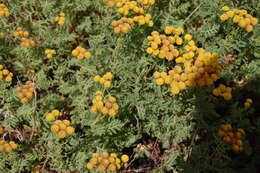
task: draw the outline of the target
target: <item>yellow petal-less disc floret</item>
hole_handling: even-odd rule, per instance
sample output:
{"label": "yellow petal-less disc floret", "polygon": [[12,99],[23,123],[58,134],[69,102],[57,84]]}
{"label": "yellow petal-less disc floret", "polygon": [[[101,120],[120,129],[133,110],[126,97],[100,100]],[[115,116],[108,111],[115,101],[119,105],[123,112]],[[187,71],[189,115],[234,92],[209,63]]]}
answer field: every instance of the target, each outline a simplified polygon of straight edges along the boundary
{"label": "yellow petal-less disc floret", "polygon": [[67,134],[66,135],[66,131],[62,130],[61,130],[57,132],[57,136],[61,139],[65,138]]}
{"label": "yellow petal-less disc floret", "polygon": [[74,133],[75,131],[75,129],[73,127],[69,126],[67,128],[66,126],[66,131],[68,135],[70,135]]}
{"label": "yellow petal-less disc floret", "polygon": [[55,116],[54,115],[49,113],[50,114],[47,114],[45,118],[47,121],[51,121],[55,120]]}
{"label": "yellow petal-less disc floret", "polygon": [[129,160],[129,156],[127,155],[122,155],[121,158],[122,162],[127,163]]}
{"label": "yellow petal-less disc floret", "polygon": [[192,40],[192,36],[190,34],[186,34],[184,38],[186,38],[184,39],[189,41]]}
{"label": "yellow petal-less disc floret", "polygon": [[253,102],[253,100],[249,98],[247,98],[244,103],[244,107],[246,108],[250,108]]}
{"label": "yellow petal-less disc floret", "polygon": [[51,131],[57,133],[59,130],[59,126],[54,124],[54,125],[51,126]]}
{"label": "yellow petal-less disc floret", "polygon": [[226,12],[227,11],[230,9],[228,6],[223,6],[221,9],[221,10]]}

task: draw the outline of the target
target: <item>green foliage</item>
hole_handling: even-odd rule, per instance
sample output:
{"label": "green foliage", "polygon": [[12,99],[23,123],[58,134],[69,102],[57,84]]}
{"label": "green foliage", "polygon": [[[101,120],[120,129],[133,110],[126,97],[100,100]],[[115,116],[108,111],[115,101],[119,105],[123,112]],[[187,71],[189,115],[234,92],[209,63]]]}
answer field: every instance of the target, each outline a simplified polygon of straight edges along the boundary
{"label": "green foliage", "polygon": [[[40,165],[42,171],[71,172],[96,172],[85,169],[86,164],[92,153],[106,151],[130,155],[133,162],[125,169],[129,171],[137,169],[142,171],[161,172],[190,172],[207,173],[212,172],[231,173],[258,172],[260,132],[259,108],[260,104],[260,70],[260,24],[256,25],[252,33],[247,33],[230,22],[222,22],[218,19],[221,12],[220,8],[225,5],[246,10],[255,17],[260,18],[259,4],[253,0],[235,1],[213,0],[157,0],[155,5],[147,10],[152,14],[155,25],[151,28],[145,27],[137,27],[125,35],[114,35],[111,22],[119,17],[115,10],[107,7],[103,0],[61,0],[57,1],[49,0],[25,0],[19,1],[8,0],[4,1],[11,14],[9,18],[0,17],[0,32],[4,34],[0,39],[0,63],[14,73],[14,79],[11,85],[0,81],[0,122],[7,130],[5,138],[11,138],[19,143],[17,150],[10,153],[0,153],[0,172],[13,173],[19,173],[30,172],[34,166]],[[164,27],[169,25],[180,27],[184,27],[187,32],[192,34],[197,43],[208,51],[220,53],[223,70],[221,78],[216,82],[215,86],[209,87],[188,89],[176,96],[171,95],[166,87],[157,87],[152,76],[154,71],[169,71],[167,63],[146,54],[147,42],[146,38],[153,30],[162,31]],[[230,147],[222,143],[216,135],[219,124],[227,122],[246,130],[246,143],[244,153],[232,153]],[[60,141],[50,130],[50,124],[45,119],[45,115],[52,109],[67,111],[73,125],[76,129],[76,133]],[[108,95],[115,96],[120,107],[118,114],[114,118],[102,117],[90,112],[92,101],[97,90],[101,90]],[[30,103],[22,105],[16,95],[15,88],[23,84],[28,80],[36,81],[37,88],[36,95]],[[38,44],[33,48],[20,48],[18,39],[11,36],[16,28],[22,26]],[[211,90],[221,82],[233,88],[233,100],[225,101],[220,97],[214,97]],[[104,89],[92,80],[95,75],[102,75],[109,70],[114,74],[113,85],[110,89]],[[78,45],[85,47],[93,54],[89,60],[78,60],[71,55],[71,51]],[[58,26],[52,20],[62,11],[66,13],[66,21],[64,26]],[[51,61],[43,58],[45,49],[54,49],[58,52]],[[251,109],[244,109],[243,104],[246,98],[252,98],[254,103]],[[23,125],[31,126],[31,130],[25,132]],[[157,143],[160,147],[148,147]],[[145,149],[140,149],[141,144]]]}

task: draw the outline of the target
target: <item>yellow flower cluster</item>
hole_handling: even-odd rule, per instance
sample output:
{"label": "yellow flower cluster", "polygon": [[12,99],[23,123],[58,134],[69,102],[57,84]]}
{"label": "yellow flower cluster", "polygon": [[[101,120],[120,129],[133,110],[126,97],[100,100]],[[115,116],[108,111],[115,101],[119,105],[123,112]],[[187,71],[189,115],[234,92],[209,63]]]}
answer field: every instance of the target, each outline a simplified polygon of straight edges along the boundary
{"label": "yellow flower cluster", "polygon": [[7,82],[11,82],[13,77],[13,73],[6,69],[4,69],[4,66],[0,64],[0,80],[5,80]]}
{"label": "yellow flower cluster", "polygon": [[109,96],[108,99],[104,99],[101,91],[97,91],[96,94],[95,98],[92,101],[93,105],[91,109],[91,112],[95,112],[99,111],[100,112],[104,115],[108,115],[107,114],[112,117],[114,117],[116,115],[119,108],[118,104],[116,102],[116,98],[112,96]]}
{"label": "yellow flower cluster", "polygon": [[23,48],[28,48],[32,47],[36,45],[35,41],[27,38],[22,38],[21,41],[20,46],[25,47]]}
{"label": "yellow flower cluster", "polygon": [[[151,35],[147,37],[150,46],[146,50],[148,54],[152,54],[157,56],[161,59],[166,59],[171,62],[174,58],[177,65],[171,70],[167,72],[154,72],[154,78],[156,78],[156,84],[161,85],[165,84],[170,85],[172,94],[178,94],[182,90],[188,87],[203,86],[207,86],[211,85],[220,77],[221,67],[218,61],[219,55],[215,53],[211,53],[207,52],[202,48],[197,48],[197,47],[190,34],[184,34],[183,28],[175,28],[170,26],[166,26],[164,30],[165,34],[161,34],[157,31],[153,31]],[[183,48],[179,47],[184,44]]]}
{"label": "yellow flower cluster", "polygon": [[160,86],[161,85],[165,84],[170,85],[172,94],[177,94],[182,90],[186,89],[187,87],[204,86],[209,86],[213,84],[219,77],[220,72],[216,71],[214,72],[215,69],[210,69],[210,66],[202,67],[197,67],[195,66],[191,67],[191,64],[190,66],[186,66],[184,69],[180,66],[176,66],[171,70],[168,73],[164,72],[155,72],[153,76],[156,78],[156,84]]}
{"label": "yellow flower cluster", "polygon": [[213,95],[217,96],[221,96],[227,101],[232,99],[232,88],[228,87],[224,86],[226,85],[220,84],[218,87],[213,90]]}
{"label": "yellow flower cluster", "polygon": [[155,1],[156,0],[138,0],[136,1],[142,4],[143,4],[144,7],[147,8],[153,5],[154,5]]}
{"label": "yellow flower cluster", "polygon": [[16,90],[17,93],[19,98],[20,98],[20,102],[24,104],[29,102],[29,101],[33,96],[33,94],[35,90],[35,83],[34,83],[31,81],[27,81],[25,85],[20,87],[17,87]]}
{"label": "yellow flower cluster", "polygon": [[244,103],[244,107],[246,108],[250,108],[253,102],[253,100],[249,98],[247,98]]}
{"label": "yellow flower cluster", "polygon": [[154,24],[152,20],[152,16],[149,14],[145,14],[143,6],[146,8],[154,4],[156,2],[153,0],[106,0],[107,5],[112,8],[114,7],[117,8],[118,13],[126,16],[130,14],[130,12],[135,15],[131,18],[128,18],[124,17],[116,21],[112,21],[112,25],[114,28],[114,33],[121,33],[125,34],[129,32],[130,28],[131,30],[134,23],[135,22],[139,24],[139,25],[143,25],[147,24],[151,28]]}
{"label": "yellow flower cluster", "polygon": [[91,53],[84,48],[80,46],[78,46],[72,51],[72,55],[78,58],[79,59],[89,59],[91,57]]}
{"label": "yellow flower cluster", "polygon": [[18,27],[14,33],[13,34],[14,37],[20,37],[20,36],[24,37],[28,37],[29,36],[29,32],[25,31],[24,30],[22,27]]}
{"label": "yellow flower cluster", "polygon": [[4,134],[5,129],[1,124],[0,127],[0,135]]}
{"label": "yellow flower cluster", "polygon": [[124,15],[128,15],[130,11],[131,11],[136,14],[144,14],[144,9],[142,7],[138,7],[138,5],[137,1],[124,1],[122,0],[121,3],[122,4],[118,3],[116,5],[117,9],[118,7],[117,12],[120,14]]}
{"label": "yellow flower cluster", "polygon": [[142,7],[143,5],[146,9],[147,8],[151,6],[154,5],[155,1],[156,0],[106,0],[107,6],[111,8],[117,8],[117,12],[123,15],[128,15],[130,11],[136,14],[144,14],[144,9]]}
{"label": "yellow flower cluster", "polygon": [[98,75],[95,76],[93,80],[96,82],[98,82],[104,86],[105,88],[109,88],[111,85],[111,81],[108,80],[112,80],[113,76],[114,75],[110,72],[106,72],[108,73],[104,73],[106,74],[102,76],[102,77]]}
{"label": "yellow flower cluster", "polygon": [[51,127],[51,131],[55,133],[56,133],[57,136],[62,139],[68,136],[73,134],[75,132],[75,128],[71,126],[71,122],[68,120],[56,120],[52,126]]}
{"label": "yellow flower cluster", "polygon": [[247,10],[231,9],[227,6],[223,6],[225,7],[222,7],[222,11],[224,11],[224,14],[221,15],[220,18],[221,21],[225,21],[229,19],[230,19],[235,23],[237,23],[239,27],[244,29],[248,32],[252,32],[253,30],[254,24],[255,26],[258,22],[258,19],[249,14],[248,14]]}
{"label": "yellow flower cluster", "polygon": [[220,128],[217,133],[218,136],[222,138],[223,142],[227,144],[231,144],[232,146],[232,150],[235,152],[242,152],[243,150],[243,141],[242,141],[245,134],[245,132],[242,128],[238,128],[236,131],[232,130],[232,128],[231,124],[222,124],[221,123]]}
{"label": "yellow flower cluster", "polygon": [[54,110],[50,111],[52,112],[47,113],[46,117],[44,118],[48,121],[52,121],[56,119],[55,118],[63,115],[63,113],[56,109]]}
{"label": "yellow flower cluster", "polygon": [[133,27],[130,25],[132,25],[134,21],[133,20],[132,18],[128,18],[124,17],[116,21],[113,21],[112,24],[113,28],[114,26],[114,33],[118,34],[119,33],[125,34],[129,32],[129,30]]}
{"label": "yellow flower cluster", "polygon": [[152,16],[149,14],[143,14],[145,15],[140,15],[133,17],[133,21],[139,24],[140,25],[145,25],[146,24],[150,27],[152,27],[154,24],[152,20]]}
{"label": "yellow flower cluster", "polygon": [[5,5],[5,4],[0,3],[0,16],[8,17],[10,14],[9,10]]}
{"label": "yellow flower cluster", "polygon": [[110,154],[107,152],[103,152],[101,153],[95,153],[93,154],[91,159],[90,160],[86,165],[87,169],[93,169],[96,165],[98,170],[98,171],[103,172],[113,172],[119,170],[122,166],[123,163],[126,166],[129,159],[128,155],[122,155],[120,159],[116,153],[110,153]]}
{"label": "yellow flower cluster", "polygon": [[55,17],[54,20],[56,22],[60,25],[64,25],[65,21],[65,14],[66,13],[62,12],[58,15],[60,16]]}
{"label": "yellow flower cluster", "polygon": [[11,151],[16,149],[18,145],[13,141],[10,141],[9,143],[4,140],[0,140],[0,152],[11,152]]}
{"label": "yellow flower cluster", "polygon": [[132,29],[134,22],[138,23],[139,25],[143,25],[147,24],[150,27],[152,27],[154,24],[152,20],[150,19],[152,18],[150,14],[145,14],[143,15],[139,15],[132,18],[121,17],[123,18],[120,19],[112,22],[112,26],[114,27],[114,33],[118,34],[119,33],[125,34],[129,32]]}
{"label": "yellow flower cluster", "polygon": [[[197,48],[194,41],[192,39],[192,35],[188,34],[181,36],[184,32],[184,28],[177,28],[170,26],[166,26],[164,30],[165,34],[161,34],[157,31],[153,31],[150,36],[147,37],[149,46],[146,51],[148,54],[152,54],[159,57],[161,59],[168,59],[166,60],[171,61],[175,58],[179,58],[178,61],[180,61],[183,59],[192,59],[195,51],[197,50]],[[186,40],[186,44],[184,47],[184,52],[187,53],[182,56],[180,56],[180,52],[177,48],[184,44],[184,40]]]}
{"label": "yellow flower cluster", "polygon": [[56,55],[56,51],[52,49],[47,49],[45,50],[45,54],[47,58],[47,59],[51,59],[52,58],[55,53]]}
{"label": "yellow flower cluster", "polygon": [[[182,68],[180,66],[176,66],[173,70],[169,71],[169,74],[168,74],[165,72],[155,72],[153,75],[155,79],[156,77],[156,84],[160,86],[160,85],[167,84],[171,86],[171,91],[173,94],[177,94],[182,90],[186,88],[186,83],[181,80],[179,80],[180,79],[180,72],[182,72]],[[179,78],[178,80],[177,80],[176,76],[177,77]],[[179,71],[179,73],[177,72]]]}

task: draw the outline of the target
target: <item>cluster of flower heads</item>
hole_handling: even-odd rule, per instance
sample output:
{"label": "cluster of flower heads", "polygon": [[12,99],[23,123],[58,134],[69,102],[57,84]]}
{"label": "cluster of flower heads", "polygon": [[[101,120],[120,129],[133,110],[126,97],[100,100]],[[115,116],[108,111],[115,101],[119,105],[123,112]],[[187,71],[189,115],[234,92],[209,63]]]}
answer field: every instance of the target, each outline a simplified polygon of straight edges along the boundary
{"label": "cluster of flower heads", "polygon": [[55,118],[63,115],[63,113],[56,109],[52,110],[51,112],[47,113],[46,117],[44,118],[48,121],[52,121],[56,119]]}
{"label": "cluster of flower heads", "polygon": [[218,96],[222,96],[224,99],[225,100],[227,101],[232,99],[232,88],[226,86],[222,84],[220,84],[217,88],[213,89],[213,95]]}
{"label": "cluster of flower heads", "polygon": [[8,17],[10,14],[9,10],[5,5],[5,4],[0,3],[0,16]]}
{"label": "cluster of flower heads", "polygon": [[89,59],[91,57],[91,53],[84,48],[80,46],[78,46],[72,51],[72,55],[78,58],[79,59]]}
{"label": "cluster of flower heads", "polygon": [[65,13],[64,12],[60,12],[59,16],[55,17],[54,20],[56,22],[60,25],[64,25],[65,21]]}
{"label": "cluster of flower heads", "polygon": [[29,36],[29,32],[24,30],[23,27],[18,27],[14,33],[13,34],[14,37],[28,37]]}
{"label": "cluster of flower heads", "polygon": [[223,13],[220,17],[221,21],[225,21],[229,19],[230,19],[235,23],[237,23],[239,27],[244,29],[248,32],[252,32],[253,30],[254,24],[255,26],[258,22],[258,19],[249,14],[248,14],[247,10],[231,9],[227,6],[223,6],[225,7],[222,7],[222,11],[224,11],[224,15]]}
{"label": "cluster of flower heads", "polygon": [[86,165],[87,169],[92,169],[95,167],[97,167],[97,170],[101,172],[113,172],[118,170],[123,166],[121,165],[127,166],[127,161],[128,163],[129,159],[128,155],[122,155],[121,158],[121,160],[116,153],[101,152],[103,153],[96,153],[92,154],[92,157]]}
{"label": "cluster of flower heads", "polygon": [[53,55],[57,54],[56,53],[56,51],[52,49],[46,49],[45,52],[44,52],[47,58],[48,59],[52,59]]}
{"label": "cluster of flower heads", "polygon": [[91,109],[91,112],[98,112],[98,111],[104,115],[108,115],[112,117],[114,117],[116,115],[119,108],[118,104],[116,102],[116,98],[112,96],[109,96],[108,99],[104,99],[102,95],[104,94],[100,91],[97,91],[96,94],[95,98],[92,101],[93,105]]}
{"label": "cluster of flower heads", "polygon": [[34,92],[36,88],[35,87],[35,83],[34,83],[31,81],[27,81],[26,84],[20,87],[17,87],[16,90],[17,93],[19,98],[20,98],[20,102],[24,104],[29,102],[30,99],[32,99]]}
{"label": "cluster of flower heads", "polygon": [[112,85],[110,80],[112,80],[113,76],[114,75],[110,72],[105,73],[102,77],[99,75],[97,75],[94,77],[94,81],[99,83],[101,84],[106,88],[108,88]]}
{"label": "cluster of flower heads", "polygon": [[231,124],[221,124],[219,129],[217,133],[218,136],[222,139],[224,143],[232,145],[232,150],[235,152],[242,152],[243,150],[243,141],[242,141],[245,134],[245,131],[241,128],[237,128],[237,130],[232,129],[232,128]]}
{"label": "cluster of flower heads", "polygon": [[4,134],[5,129],[1,124],[0,127],[0,135]]}
{"label": "cluster of flower heads", "polygon": [[[177,65],[167,73],[165,72],[154,72],[154,77],[156,80],[157,85],[161,85],[165,84],[170,85],[172,94],[178,94],[182,90],[188,87],[203,86],[209,86],[213,84],[220,76],[221,70],[222,68],[218,62],[219,56],[217,53],[213,53],[207,52],[202,48],[197,48],[197,47],[190,34],[184,34],[183,28],[176,28],[168,26],[164,30],[165,34],[161,34],[157,31],[153,31],[151,35],[147,37],[150,47],[147,48],[147,53],[157,56],[161,59],[166,59],[171,62],[174,58]],[[183,48],[180,46],[184,44]]]}
{"label": "cluster of flower heads", "polygon": [[13,36],[18,38],[19,37],[23,37],[19,40],[21,41],[20,44],[21,47],[28,48],[35,46],[36,44],[34,40],[27,38],[30,35],[28,31],[25,31],[23,27],[18,27],[14,33],[13,32]]}
{"label": "cluster of flower heads", "polygon": [[[195,55],[194,52],[198,49],[190,34],[183,35],[184,33],[184,29],[182,28],[177,28],[169,26],[166,26],[164,30],[165,34],[161,34],[157,31],[153,31],[150,36],[147,37],[149,46],[146,50],[148,54],[152,54],[159,57],[161,59],[166,59],[169,61],[176,60],[176,62],[182,62],[185,60],[189,60],[193,59]],[[181,54],[180,47],[183,45],[184,52],[182,56]],[[185,45],[182,44],[184,44],[184,40],[186,40]]]}
{"label": "cluster of flower heads", "polygon": [[107,5],[111,8],[117,8],[118,13],[122,14],[123,15],[127,15],[130,13],[128,12],[133,12],[135,14],[144,14],[144,8],[147,8],[155,4],[155,0],[106,0]]}
{"label": "cluster of flower heads", "polygon": [[21,41],[20,46],[26,48],[34,47],[36,44],[34,40],[26,38],[21,38]]}
{"label": "cluster of flower heads", "polygon": [[253,100],[249,98],[247,98],[244,103],[244,107],[246,108],[250,108],[253,103]]}
{"label": "cluster of flower heads", "polygon": [[8,142],[4,140],[0,140],[0,152],[11,152],[11,151],[16,149],[18,146],[14,141],[12,141]]}
{"label": "cluster of flower heads", "polygon": [[133,17],[133,21],[139,24],[140,25],[145,25],[146,24],[150,27],[152,27],[154,24],[152,20],[152,16],[149,14],[145,14],[141,15]]}
{"label": "cluster of flower heads", "polygon": [[129,32],[129,30],[131,30],[133,22],[133,19],[132,18],[128,18],[124,17],[116,21],[113,21],[112,24],[113,28],[114,26],[114,33],[118,34],[121,33],[125,34]]}
{"label": "cluster of flower heads", "polygon": [[4,68],[4,66],[0,64],[0,80],[5,80],[7,82],[11,82],[13,77],[13,73],[8,70]]}
{"label": "cluster of flower heads", "polygon": [[51,127],[51,131],[55,133],[60,139],[62,139],[66,137],[75,133],[75,128],[71,126],[71,122],[68,120],[56,120]]}
{"label": "cluster of flower heads", "polygon": [[122,17],[121,19],[112,22],[112,26],[114,27],[114,32],[117,33],[121,33],[125,34],[129,32],[130,29],[132,29],[134,24],[136,23],[140,25],[144,25],[147,24],[151,28],[154,24],[152,20],[152,16],[149,14],[145,14],[145,12],[144,8],[147,8],[155,3],[155,0],[106,0],[107,5],[111,8],[117,8],[117,12],[122,15],[126,16],[130,15],[134,15],[131,17]]}
{"label": "cluster of flower heads", "polygon": [[155,1],[156,0],[138,0],[136,1],[144,6],[144,8],[147,8],[153,5],[154,5]]}
{"label": "cluster of flower heads", "polygon": [[149,14],[143,14],[145,15],[136,16],[132,18],[123,17],[120,19],[112,22],[112,26],[114,27],[114,33],[118,34],[120,33],[125,34],[129,32],[132,29],[134,22],[139,23],[137,24],[142,25],[146,24],[151,27],[153,26],[153,21],[151,20],[152,16]]}

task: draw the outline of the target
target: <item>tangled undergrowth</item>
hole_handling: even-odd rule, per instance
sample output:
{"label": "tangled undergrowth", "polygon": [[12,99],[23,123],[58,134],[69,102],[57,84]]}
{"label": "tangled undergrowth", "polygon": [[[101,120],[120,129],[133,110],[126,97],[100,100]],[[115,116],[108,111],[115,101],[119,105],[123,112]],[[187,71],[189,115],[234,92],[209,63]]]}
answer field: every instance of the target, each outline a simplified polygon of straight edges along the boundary
{"label": "tangled undergrowth", "polygon": [[0,158],[0,172],[13,173],[68,173],[109,172],[166,173],[170,172],[187,173],[219,173],[229,173],[260,172],[259,164],[260,148],[260,108],[260,26],[258,21],[260,16],[260,5],[257,1],[191,0],[70,0],[59,1],[47,0],[26,0],[20,1],[6,0],[0,2]]}

